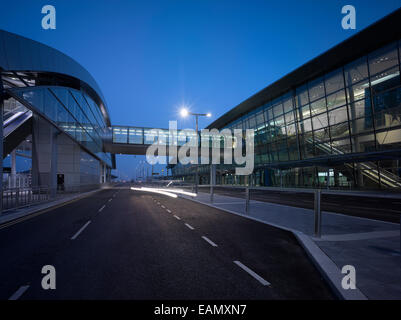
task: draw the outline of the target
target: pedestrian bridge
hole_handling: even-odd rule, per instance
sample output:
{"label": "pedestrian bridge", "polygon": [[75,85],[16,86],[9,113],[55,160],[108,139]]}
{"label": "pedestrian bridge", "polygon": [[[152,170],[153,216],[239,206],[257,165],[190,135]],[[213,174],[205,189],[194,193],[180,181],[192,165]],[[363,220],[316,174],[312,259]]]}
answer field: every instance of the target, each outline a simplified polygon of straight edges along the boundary
{"label": "pedestrian bridge", "polygon": [[[146,155],[146,151],[149,146],[153,144],[156,144],[160,146],[166,146],[166,154],[160,154],[163,150],[159,150],[159,155],[161,156],[165,155],[168,156],[169,148],[173,140],[173,146],[181,146],[190,141],[195,141],[195,131],[193,130],[178,129],[171,132],[167,129],[141,127],[127,126],[112,126],[110,129],[110,136],[104,142],[105,151],[115,154],[123,154]],[[211,136],[208,134],[201,134],[199,141],[205,142],[205,140],[211,142]],[[224,142],[223,136],[221,136],[218,141]],[[220,143],[217,143],[216,147],[220,149]],[[211,147],[210,142],[209,145]]]}

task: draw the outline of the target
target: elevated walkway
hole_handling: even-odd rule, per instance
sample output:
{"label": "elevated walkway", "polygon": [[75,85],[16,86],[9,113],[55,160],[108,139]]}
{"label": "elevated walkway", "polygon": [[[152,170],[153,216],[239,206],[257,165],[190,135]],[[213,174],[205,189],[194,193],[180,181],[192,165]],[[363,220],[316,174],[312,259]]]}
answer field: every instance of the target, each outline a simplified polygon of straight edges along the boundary
{"label": "elevated walkway", "polygon": [[[161,147],[166,147],[164,153],[163,148],[159,148],[159,156],[169,156],[169,147],[171,144],[169,129],[160,129],[143,127],[121,126],[111,126],[111,137],[105,140],[104,144],[105,152],[116,154],[146,155],[147,148],[153,144],[156,144]],[[195,134],[194,131],[188,132],[184,129],[176,130],[174,134],[176,142],[175,146],[177,147],[182,146],[195,138]],[[203,139],[208,139],[211,137],[202,135],[200,141]],[[199,146],[198,153],[200,156],[201,150]]]}
{"label": "elevated walkway", "polygon": [[3,132],[4,136],[4,145],[3,158],[7,157],[13,150],[31,134],[32,130],[32,111],[27,109],[14,112],[7,112],[4,116]]}

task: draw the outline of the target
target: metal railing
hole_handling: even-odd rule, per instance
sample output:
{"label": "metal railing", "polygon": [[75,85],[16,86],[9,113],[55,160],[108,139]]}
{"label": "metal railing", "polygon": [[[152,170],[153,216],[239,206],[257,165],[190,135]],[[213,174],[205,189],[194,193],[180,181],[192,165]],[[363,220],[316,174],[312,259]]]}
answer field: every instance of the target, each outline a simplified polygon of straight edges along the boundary
{"label": "metal railing", "polygon": [[[322,209],[321,211],[322,203],[322,194],[333,195],[356,196],[365,197],[361,192],[344,191],[340,191],[321,189],[288,188],[268,187],[242,186],[212,185],[200,185],[199,188],[209,189],[210,197],[210,202],[213,203],[214,199],[214,195],[219,188],[228,189],[235,191],[232,196],[244,199],[245,213],[249,215],[250,207],[250,201],[252,196],[252,192],[263,191],[285,192],[294,193],[307,193],[313,195],[313,209],[314,215],[313,224],[314,236],[318,238],[322,237]],[[385,194],[369,194],[369,197],[380,198],[386,198]],[[186,185],[182,184],[180,188],[193,188],[193,185]],[[401,234],[401,215],[400,217],[400,236]]]}
{"label": "metal railing", "polygon": [[47,186],[12,188],[4,189],[2,195],[2,211],[17,209],[34,205],[47,202],[53,200],[57,200],[70,195],[75,194],[91,191],[100,188],[102,184],[86,184],[82,185],[77,185],[69,186],[62,188],[53,189]]}
{"label": "metal railing", "polygon": [[42,186],[40,187],[18,188],[12,188],[3,190],[2,196],[2,200],[3,210],[14,209],[43,202],[50,200],[50,188]]}

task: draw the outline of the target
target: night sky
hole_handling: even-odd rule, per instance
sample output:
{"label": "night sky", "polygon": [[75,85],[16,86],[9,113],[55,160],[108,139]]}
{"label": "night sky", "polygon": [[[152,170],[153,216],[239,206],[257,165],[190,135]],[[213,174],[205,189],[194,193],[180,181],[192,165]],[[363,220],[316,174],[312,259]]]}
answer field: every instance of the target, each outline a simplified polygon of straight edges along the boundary
{"label": "night sky", "polygon": [[[398,8],[400,0],[358,0],[346,1],[334,0],[316,1],[287,0],[273,1],[171,0],[159,1],[107,0],[48,0],[44,1],[28,0],[1,1],[2,12],[0,20],[0,28],[42,42],[67,54],[84,66],[94,77],[100,86],[106,99],[113,124],[168,128],[168,120],[179,120],[179,127],[194,128],[194,119],[181,120],[178,111],[183,104],[190,106],[192,112],[212,112],[213,118],[199,121],[202,128],[233,107],[281,77]],[[117,156],[117,174],[126,178],[133,177],[137,163],[145,157]],[[347,4],[355,5],[357,15],[357,30],[343,30],[341,26],[341,7]],[[41,7],[49,3],[56,7],[57,30],[44,30],[41,26]]]}

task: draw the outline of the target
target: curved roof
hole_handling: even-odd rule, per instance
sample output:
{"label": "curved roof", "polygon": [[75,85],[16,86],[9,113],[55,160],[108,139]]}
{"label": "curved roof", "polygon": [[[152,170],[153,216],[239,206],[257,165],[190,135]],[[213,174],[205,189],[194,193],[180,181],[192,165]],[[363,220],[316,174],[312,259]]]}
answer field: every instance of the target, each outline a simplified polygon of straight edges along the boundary
{"label": "curved roof", "polygon": [[106,103],[103,95],[97,83],[90,73],[77,62],[60,51],[38,42],[0,29],[0,68],[6,71],[37,72],[45,72],[59,74],[71,77],[80,81],[82,87],[86,89],[99,105],[104,116],[107,124],[110,125],[110,119]]}
{"label": "curved roof", "polygon": [[270,85],[249,98],[227,112],[210,124],[207,128],[221,128],[242,116],[255,109],[289,91],[309,81],[333,70],[366,54],[379,48],[384,45],[401,38],[401,29],[400,25],[401,17],[401,8],[392,13],[366,28],[310,61]]}

